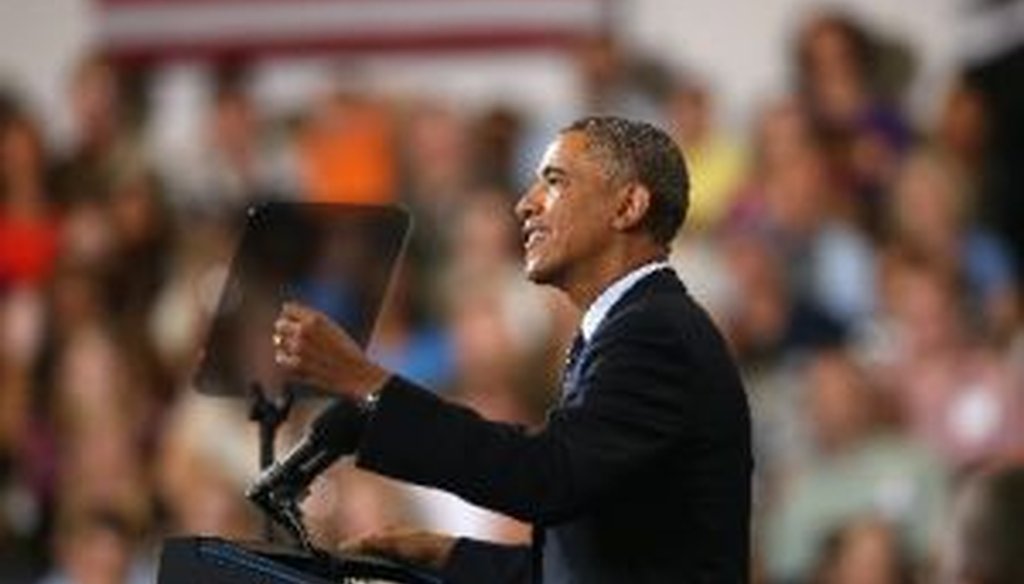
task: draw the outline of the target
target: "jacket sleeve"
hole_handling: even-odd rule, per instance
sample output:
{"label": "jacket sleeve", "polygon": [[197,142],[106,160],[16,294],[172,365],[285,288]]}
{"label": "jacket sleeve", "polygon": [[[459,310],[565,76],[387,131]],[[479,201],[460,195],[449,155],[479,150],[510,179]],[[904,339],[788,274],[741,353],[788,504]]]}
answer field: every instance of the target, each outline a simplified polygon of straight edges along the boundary
{"label": "jacket sleeve", "polygon": [[531,559],[530,548],[524,545],[502,545],[465,538],[460,538],[456,543],[449,560],[442,570],[440,575],[444,584],[526,584],[530,582]]}
{"label": "jacket sleeve", "polygon": [[663,320],[645,318],[613,334],[597,335],[582,362],[578,383],[586,396],[580,405],[555,410],[545,428],[531,433],[520,427],[487,421],[468,409],[448,403],[395,375],[382,390],[377,407],[366,427],[356,459],[360,467],[398,479],[449,491],[475,504],[542,526],[575,518],[639,469],[645,468],[688,433],[696,432],[701,417],[699,379],[695,381],[683,338]]}

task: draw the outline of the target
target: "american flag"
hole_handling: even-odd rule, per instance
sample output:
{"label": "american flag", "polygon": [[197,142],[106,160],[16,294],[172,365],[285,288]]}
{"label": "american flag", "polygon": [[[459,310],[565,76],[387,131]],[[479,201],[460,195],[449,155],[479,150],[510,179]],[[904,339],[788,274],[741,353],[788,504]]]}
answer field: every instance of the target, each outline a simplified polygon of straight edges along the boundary
{"label": "american flag", "polygon": [[96,0],[101,44],[115,57],[144,60],[189,57],[210,58],[308,52],[412,51],[516,48],[561,45],[606,27],[611,0]]}

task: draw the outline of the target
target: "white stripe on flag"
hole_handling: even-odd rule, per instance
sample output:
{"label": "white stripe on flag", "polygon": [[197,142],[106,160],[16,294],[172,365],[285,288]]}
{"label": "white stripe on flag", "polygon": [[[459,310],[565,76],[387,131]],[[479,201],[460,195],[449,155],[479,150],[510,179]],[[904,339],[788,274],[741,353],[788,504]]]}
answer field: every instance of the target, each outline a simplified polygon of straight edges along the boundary
{"label": "white stripe on flag", "polygon": [[139,43],[250,40],[278,40],[330,36],[452,33],[507,29],[566,30],[594,28],[600,23],[601,12],[598,0],[552,0],[527,2],[512,0],[378,0],[370,2],[245,2],[117,5],[107,5],[100,18],[100,35],[108,43],[114,47]]}

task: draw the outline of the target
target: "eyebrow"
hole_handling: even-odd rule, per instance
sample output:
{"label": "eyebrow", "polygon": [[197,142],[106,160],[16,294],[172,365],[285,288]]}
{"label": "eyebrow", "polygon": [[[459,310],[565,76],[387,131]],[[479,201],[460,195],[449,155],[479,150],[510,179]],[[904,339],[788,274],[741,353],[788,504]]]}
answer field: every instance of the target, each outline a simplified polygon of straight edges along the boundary
{"label": "eyebrow", "polygon": [[559,167],[555,166],[547,165],[539,172],[539,176],[543,178],[549,178],[553,176],[562,177],[567,177],[567,172],[563,169]]}

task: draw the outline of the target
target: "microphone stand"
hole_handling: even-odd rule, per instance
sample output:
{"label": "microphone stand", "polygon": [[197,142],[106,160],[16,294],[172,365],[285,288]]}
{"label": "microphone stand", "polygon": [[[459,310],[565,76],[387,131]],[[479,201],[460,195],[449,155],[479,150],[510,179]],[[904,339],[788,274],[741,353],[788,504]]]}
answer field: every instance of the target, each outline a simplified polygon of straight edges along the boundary
{"label": "microphone stand", "polygon": [[314,546],[304,523],[299,505],[300,499],[275,491],[270,491],[259,497],[250,497],[265,513],[266,526],[269,533],[272,529],[272,522],[276,522],[287,530],[298,542],[303,550],[314,556],[318,557],[323,553]]}
{"label": "microphone stand", "polygon": [[[252,403],[249,414],[249,419],[258,423],[259,427],[259,464],[262,472],[274,464],[274,447],[277,430],[289,414],[294,401],[294,394],[288,386],[284,387],[283,396],[279,403],[269,399],[259,382],[250,384],[250,392],[252,396]],[[273,516],[283,515],[277,520],[294,532],[293,522],[302,527],[301,515],[296,504],[294,511],[297,516],[282,522],[281,520],[294,514],[290,511],[286,512],[280,509],[273,509],[264,507],[268,514],[264,519],[264,536],[266,541],[274,542],[273,523]],[[308,537],[299,537],[300,541],[308,540]],[[304,526],[300,531],[305,535]]]}

